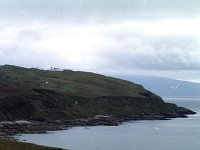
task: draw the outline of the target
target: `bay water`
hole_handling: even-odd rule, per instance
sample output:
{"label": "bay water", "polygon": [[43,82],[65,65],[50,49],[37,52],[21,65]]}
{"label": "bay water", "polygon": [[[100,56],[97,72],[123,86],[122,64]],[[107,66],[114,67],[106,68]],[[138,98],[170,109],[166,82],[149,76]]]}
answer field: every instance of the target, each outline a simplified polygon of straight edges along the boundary
{"label": "bay water", "polygon": [[46,134],[27,134],[17,135],[16,137],[21,141],[25,140],[26,142],[38,144],[47,146],[58,147],[71,150],[198,150],[200,147],[200,98],[168,98],[164,101],[175,103],[180,106],[184,106],[198,113],[194,115],[189,115],[188,118],[177,118],[169,120],[138,121],[133,121],[125,122],[118,126],[101,126],[79,127],[74,127],[67,130],[55,131],[51,131]]}

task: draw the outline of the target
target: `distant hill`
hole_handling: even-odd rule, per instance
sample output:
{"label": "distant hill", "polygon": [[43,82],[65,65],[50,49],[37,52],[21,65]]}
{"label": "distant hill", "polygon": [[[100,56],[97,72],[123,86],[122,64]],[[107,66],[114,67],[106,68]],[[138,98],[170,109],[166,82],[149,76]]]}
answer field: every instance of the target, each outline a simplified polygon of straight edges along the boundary
{"label": "distant hill", "polygon": [[145,88],[162,97],[200,97],[200,83],[195,83],[186,81],[178,80],[167,78],[150,76],[138,75],[130,75],[132,76],[126,75],[122,75],[120,76],[116,76],[122,79],[130,81],[138,84],[142,84]]}
{"label": "distant hill", "polygon": [[193,112],[181,107],[179,107],[174,104],[165,103],[160,97],[145,89],[140,85],[128,81],[87,72],[73,71],[69,70],[57,71],[53,71],[30,68],[31,69],[15,66],[5,65],[0,67],[0,121],[5,120],[37,120],[41,121],[52,120],[61,120],[93,117],[97,115],[106,115],[123,118],[139,116],[139,119],[152,117],[152,118],[180,117]]}

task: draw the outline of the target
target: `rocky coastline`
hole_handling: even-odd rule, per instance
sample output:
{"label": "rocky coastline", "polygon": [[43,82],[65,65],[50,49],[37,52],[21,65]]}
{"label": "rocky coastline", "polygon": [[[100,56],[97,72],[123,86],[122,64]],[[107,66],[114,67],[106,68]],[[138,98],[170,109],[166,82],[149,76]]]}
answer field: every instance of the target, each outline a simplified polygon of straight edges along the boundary
{"label": "rocky coastline", "polygon": [[185,108],[182,108],[182,113],[176,114],[152,114],[152,113],[136,115],[128,116],[108,116],[98,115],[92,118],[77,119],[69,120],[39,121],[32,120],[26,121],[28,120],[10,121],[4,121],[0,122],[0,137],[4,137],[3,138],[12,136],[18,134],[30,134],[46,133],[47,131],[64,130],[71,128],[71,127],[82,126],[87,128],[87,126],[96,126],[100,125],[111,126],[116,126],[126,121],[148,120],[168,120],[172,118],[176,118],[178,117],[185,118],[190,114],[194,114],[196,113],[192,111]]}

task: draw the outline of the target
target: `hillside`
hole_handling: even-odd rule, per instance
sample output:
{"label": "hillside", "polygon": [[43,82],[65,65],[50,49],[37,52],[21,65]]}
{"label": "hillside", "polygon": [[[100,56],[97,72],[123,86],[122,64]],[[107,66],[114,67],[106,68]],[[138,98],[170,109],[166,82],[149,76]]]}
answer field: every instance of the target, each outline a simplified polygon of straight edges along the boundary
{"label": "hillside", "polygon": [[65,71],[53,71],[36,69],[34,68],[30,69],[14,66],[9,65],[0,66],[0,84],[1,88],[7,87],[16,89],[20,87],[22,88],[26,88],[45,89],[52,90],[70,95],[81,96],[91,97],[102,96],[127,96],[140,97],[143,95],[140,93],[146,93],[147,91],[140,85],[127,81],[114,78],[101,75],[87,72],[73,71],[63,70]]}
{"label": "hillside", "polygon": [[5,65],[0,67],[0,120],[37,120],[41,121],[58,120],[67,120],[72,119],[94,117],[97,115],[105,115],[114,116],[119,118],[123,118],[137,116],[141,117],[137,119],[143,119],[147,116],[159,116],[159,118],[174,117],[183,117],[185,114],[194,113],[184,108],[180,108],[173,104],[166,103],[158,96],[145,89],[140,85],[127,81],[92,73],[85,72],[63,71],[51,71],[35,69],[30,69],[13,66]]}
{"label": "hillside", "polygon": [[129,75],[123,75],[119,76],[116,76],[122,79],[130,81],[138,84],[142,84],[145,88],[151,91],[156,94],[160,95],[162,97],[200,97],[200,83],[195,83],[186,81],[178,80],[167,78],[151,76],[137,75],[127,76]]}

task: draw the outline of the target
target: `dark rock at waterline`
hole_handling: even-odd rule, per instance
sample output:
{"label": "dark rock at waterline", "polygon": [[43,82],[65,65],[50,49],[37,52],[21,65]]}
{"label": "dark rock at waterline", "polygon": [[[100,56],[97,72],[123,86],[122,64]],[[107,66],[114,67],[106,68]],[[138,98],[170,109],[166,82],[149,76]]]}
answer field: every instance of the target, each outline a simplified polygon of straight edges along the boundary
{"label": "dark rock at waterline", "polygon": [[187,115],[191,114],[195,114],[197,113],[184,107],[179,107],[179,113],[182,114]]}

